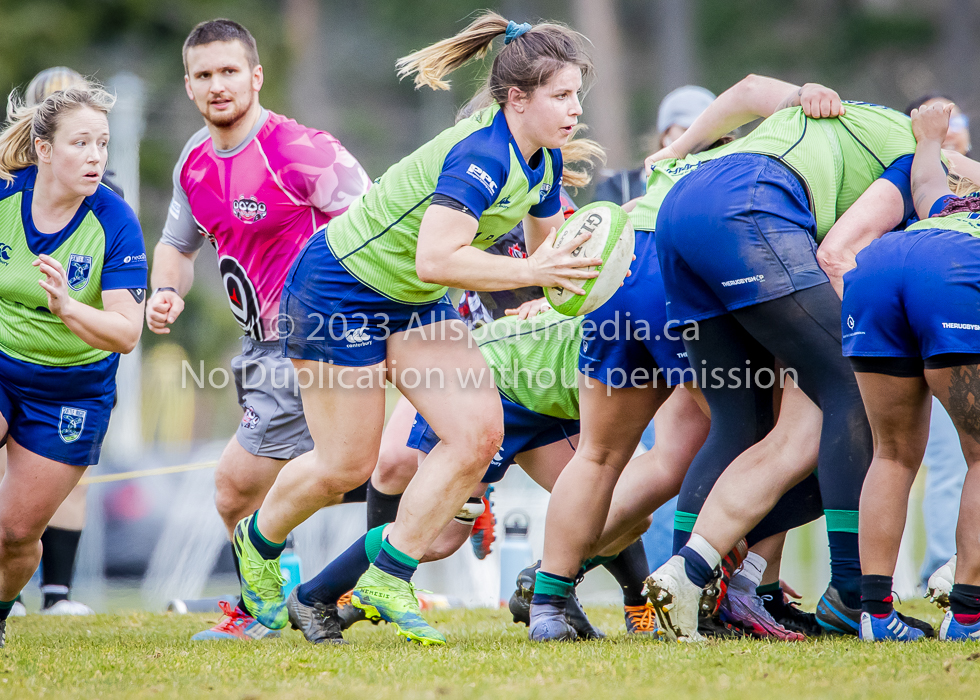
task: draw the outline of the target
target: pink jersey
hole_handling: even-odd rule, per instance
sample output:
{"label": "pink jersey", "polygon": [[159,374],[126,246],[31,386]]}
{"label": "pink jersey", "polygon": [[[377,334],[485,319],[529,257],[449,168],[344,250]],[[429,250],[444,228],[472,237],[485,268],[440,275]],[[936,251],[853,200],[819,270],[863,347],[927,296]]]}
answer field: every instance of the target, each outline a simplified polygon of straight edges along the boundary
{"label": "pink jersey", "polygon": [[372,183],[355,158],[330,134],[304,127],[289,118],[264,110],[256,126],[241,144],[227,152],[215,149],[206,127],[190,139],[174,171],[174,194],[161,241],[187,254],[198,249],[206,238],[216,247],[222,280],[232,311],[245,333],[257,341],[277,340],[277,319],[281,294],[287,272],[303,246],[317,229],[346,210],[354,200],[364,194]]}

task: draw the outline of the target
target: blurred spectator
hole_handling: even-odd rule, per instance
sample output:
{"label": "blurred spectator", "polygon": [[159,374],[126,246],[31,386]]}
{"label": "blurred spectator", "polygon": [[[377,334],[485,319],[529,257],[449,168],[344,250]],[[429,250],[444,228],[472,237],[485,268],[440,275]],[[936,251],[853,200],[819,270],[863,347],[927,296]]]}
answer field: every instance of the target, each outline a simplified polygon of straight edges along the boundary
{"label": "blurred spectator", "polygon": [[[674,90],[665,97],[659,106],[655,135],[648,137],[647,150],[651,153],[670,144],[688,129],[693,122],[715,99],[715,95],[703,87],[689,85]],[[642,166],[629,170],[602,170],[593,201],[610,201],[623,204],[646,193],[646,182]]]}

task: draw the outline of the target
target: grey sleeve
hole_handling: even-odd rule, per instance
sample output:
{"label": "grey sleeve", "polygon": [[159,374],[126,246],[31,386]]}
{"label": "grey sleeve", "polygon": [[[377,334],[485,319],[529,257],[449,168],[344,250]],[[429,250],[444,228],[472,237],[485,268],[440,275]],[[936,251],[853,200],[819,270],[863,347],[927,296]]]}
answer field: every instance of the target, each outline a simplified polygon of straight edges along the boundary
{"label": "grey sleeve", "polygon": [[191,150],[209,136],[206,128],[195,134],[186,144],[173,172],[173,193],[160,242],[169,245],[186,254],[195,252],[201,248],[205,239],[192,213],[187,195],[180,182],[180,173]]}

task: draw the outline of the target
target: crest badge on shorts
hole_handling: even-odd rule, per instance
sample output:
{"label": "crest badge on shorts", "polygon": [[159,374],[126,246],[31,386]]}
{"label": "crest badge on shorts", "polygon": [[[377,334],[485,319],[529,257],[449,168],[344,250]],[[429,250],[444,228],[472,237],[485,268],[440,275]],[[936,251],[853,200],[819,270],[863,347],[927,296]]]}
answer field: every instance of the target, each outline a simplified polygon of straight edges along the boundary
{"label": "crest badge on shorts", "polygon": [[80,436],[82,432],[87,412],[86,410],[62,406],[59,424],[59,435],[64,443],[70,443],[76,441]]}
{"label": "crest badge on shorts", "polygon": [[92,267],[92,256],[77,254],[70,254],[66,273],[68,286],[74,291],[80,291],[86,287],[90,278]]}

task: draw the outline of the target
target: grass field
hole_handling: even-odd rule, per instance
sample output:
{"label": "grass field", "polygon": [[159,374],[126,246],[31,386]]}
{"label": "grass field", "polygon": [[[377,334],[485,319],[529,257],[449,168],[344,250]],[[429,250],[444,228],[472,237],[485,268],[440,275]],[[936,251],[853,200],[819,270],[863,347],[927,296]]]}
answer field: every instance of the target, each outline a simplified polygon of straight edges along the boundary
{"label": "grass field", "polygon": [[[347,633],[351,644],[343,647],[314,647],[292,630],[279,639],[250,644],[188,642],[189,636],[217,619],[212,615],[169,616],[141,613],[68,619],[31,615],[8,623],[8,646],[0,652],[0,697],[21,698],[263,698],[316,699],[433,698],[638,698],[643,697],[764,699],[807,697],[885,698],[977,698],[980,685],[980,644],[943,644],[933,641],[909,645],[864,645],[855,639],[825,638],[793,645],[742,641],[683,646],[625,638],[618,608],[589,608],[593,621],[612,635],[604,642],[543,645],[527,642],[525,627],[512,624],[504,612],[486,610],[448,611],[431,615],[451,641],[446,648],[420,648],[397,641],[389,629],[362,623]],[[936,623],[939,611],[922,603],[902,608]]]}

